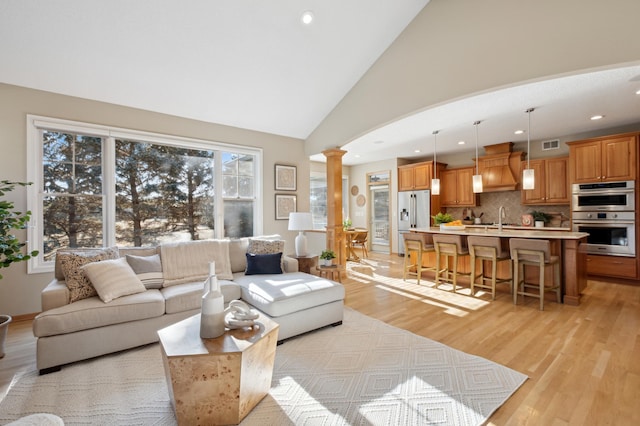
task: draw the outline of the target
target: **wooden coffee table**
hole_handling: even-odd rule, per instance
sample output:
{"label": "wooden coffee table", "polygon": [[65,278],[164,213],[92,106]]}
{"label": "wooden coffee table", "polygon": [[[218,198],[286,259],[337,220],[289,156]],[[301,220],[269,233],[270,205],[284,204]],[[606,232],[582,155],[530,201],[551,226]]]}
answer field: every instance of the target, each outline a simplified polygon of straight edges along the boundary
{"label": "wooden coffee table", "polygon": [[260,328],[228,330],[220,337],[213,339],[201,339],[199,334],[200,326],[200,313],[158,331],[169,392],[179,425],[205,424],[209,425],[228,424],[238,424],[267,394],[271,385],[279,325],[262,314],[256,321]]}

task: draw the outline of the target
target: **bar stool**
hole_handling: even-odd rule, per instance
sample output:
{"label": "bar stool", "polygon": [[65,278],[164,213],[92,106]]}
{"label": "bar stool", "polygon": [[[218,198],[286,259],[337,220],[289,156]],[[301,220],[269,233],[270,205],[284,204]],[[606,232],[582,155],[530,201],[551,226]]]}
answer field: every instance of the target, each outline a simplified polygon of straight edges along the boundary
{"label": "bar stool", "polygon": [[[544,302],[544,295],[545,291],[555,291],[557,302],[561,302],[560,257],[550,255],[550,244],[549,240],[524,239],[511,238],[510,245],[511,257],[513,261],[513,278],[514,284],[513,301],[516,305],[518,295],[536,297],[540,298],[540,310],[543,310]],[[525,282],[524,265],[539,266],[539,284],[534,284]],[[554,273],[554,283],[550,286],[545,286],[545,268],[549,266],[553,267]],[[527,292],[527,288],[537,288],[540,290],[536,293]]]}
{"label": "bar stool", "polygon": [[[475,236],[469,236],[467,239],[468,249],[470,254],[471,270],[471,276],[470,280],[471,290],[471,294],[475,296],[475,287],[490,289],[492,294],[492,300],[495,300],[496,286],[497,283],[512,283],[513,272],[512,272],[510,252],[502,246],[501,238],[497,237]],[[497,267],[498,263],[504,261],[508,261],[510,265],[509,269],[511,277],[507,278],[497,278]],[[484,270],[484,261],[491,261],[491,276],[487,277]],[[480,274],[476,275],[476,259],[480,261]],[[475,283],[478,276],[480,279],[480,283]]]}
{"label": "bar stool", "polygon": [[[452,283],[454,292],[456,291],[457,283],[457,279],[459,275],[469,276],[471,273],[462,273],[458,272],[458,261],[459,257],[469,256],[466,239],[462,235],[440,234],[434,234],[433,238],[436,254],[436,287],[438,286],[441,279]],[[453,270],[449,270],[449,258],[453,257]],[[444,256],[447,267],[441,269],[441,262]],[[444,273],[444,277],[441,277],[441,273]]]}
{"label": "bar stool", "polygon": [[[410,232],[403,234],[405,253],[405,257],[403,267],[403,280],[407,280],[407,275],[416,275],[418,286],[420,283],[421,275],[423,270],[435,270],[435,267],[430,267],[422,265],[423,253],[431,252],[435,251],[431,236],[430,234]],[[411,261],[411,253],[415,253],[415,261]],[[411,270],[415,268],[415,273]]]}

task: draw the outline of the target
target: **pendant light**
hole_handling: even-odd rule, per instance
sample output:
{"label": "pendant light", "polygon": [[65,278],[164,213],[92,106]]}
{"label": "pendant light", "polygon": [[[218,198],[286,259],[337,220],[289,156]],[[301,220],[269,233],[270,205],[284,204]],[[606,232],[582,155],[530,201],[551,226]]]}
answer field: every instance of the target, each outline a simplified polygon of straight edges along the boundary
{"label": "pendant light", "polygon": [[480,121],[476,121],[473,123],[476,128],[476,147],[475,145],[476,153],[476,173],[473,177],[473,193],[483,193],[483,188],[482,177],[479,173],[478,150],[478,126],[480,123]]}
{"label": "pendant light", "polygon": [[523,170],[522,186],[523,190],[533,190],[535,187],[535,181],[534,170],[530,168],[530,159],[531,155],[530,146],[530,139],[531,131],[530,133],[531,114],[534,110],[534,108],[530,108],[525,111],[528,116],[527,144],[527,168]]}
{"label": "pendant light", "polygon": [[433,172],[433,177],[431,181],[431,195],[440,195],[440,180],[437,176],[436,148],[437,134],[440,132],[437,130],[433,131],[434,139],[434,149]]}

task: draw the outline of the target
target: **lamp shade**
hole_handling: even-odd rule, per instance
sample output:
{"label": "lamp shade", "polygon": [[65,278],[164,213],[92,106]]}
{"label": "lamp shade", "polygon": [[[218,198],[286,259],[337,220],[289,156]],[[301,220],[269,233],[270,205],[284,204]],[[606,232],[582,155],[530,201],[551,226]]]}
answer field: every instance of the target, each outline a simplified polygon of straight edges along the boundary
{"label": "lamp shade", "polygon": [[440,193],[440,180],[439,178],[435,178],[431,180],[431,191],[432,195],[439,195]]}
{"label": "lamp shade", "polygon": [[534,169],[524,169],[523,172],[522,188],[525,190],[530,190],[535,189],[535,178]]}
{"label": "lamp shade", "polygon": [[302,231],[309,230],[313,229],[313,224],[312,217],[311,213],[307,212],[291,212],[289,216],[288,230],[297,231]]}
{"label": "lamp shade", "polygon": [[298,235],[295,239],[296,256],[303,257],[308,255],[307,243],[307,239],[303,231],[313,229],[312,213],[304,212],[291,212],[289,218],[288,230],[299,231]]}

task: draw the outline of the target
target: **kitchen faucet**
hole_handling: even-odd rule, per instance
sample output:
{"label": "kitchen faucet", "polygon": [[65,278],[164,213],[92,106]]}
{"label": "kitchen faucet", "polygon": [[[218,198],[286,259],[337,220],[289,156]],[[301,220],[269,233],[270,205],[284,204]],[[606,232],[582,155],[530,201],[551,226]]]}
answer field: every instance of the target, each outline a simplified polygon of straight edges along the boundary
{"label": "kitchen faucet", "polygon": [[499,219],[498,228],[499,232],[501,232],[503,228],[502,219],[507,216],[506,215],[504,206],[500,206],[499,209],[499,214],[498,212]]}

